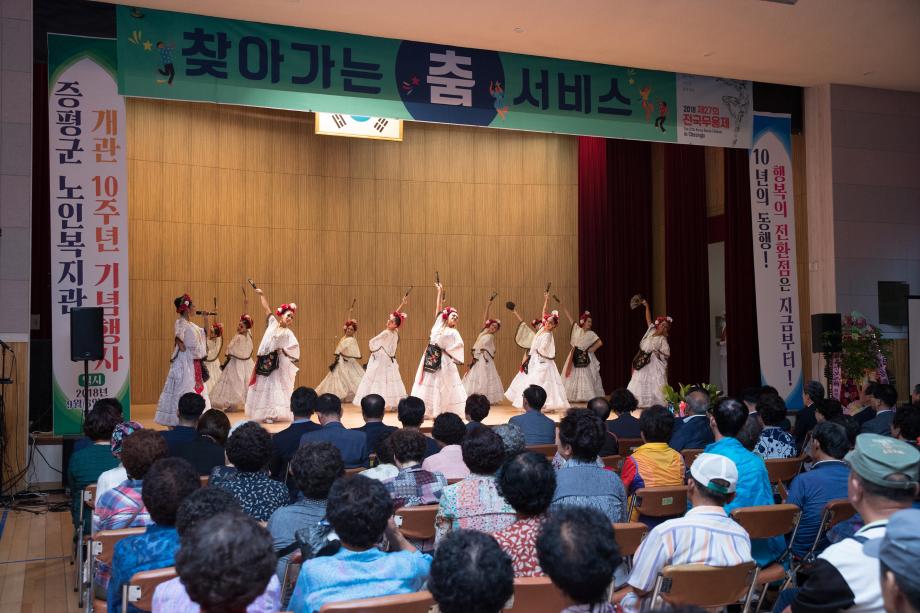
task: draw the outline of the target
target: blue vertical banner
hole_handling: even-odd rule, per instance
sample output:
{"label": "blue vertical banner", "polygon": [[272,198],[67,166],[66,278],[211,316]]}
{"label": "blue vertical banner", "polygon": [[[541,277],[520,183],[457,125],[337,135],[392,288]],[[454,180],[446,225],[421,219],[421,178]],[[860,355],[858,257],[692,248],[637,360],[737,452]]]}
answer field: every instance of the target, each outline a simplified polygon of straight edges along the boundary
{"label": "blue vertical banner", "polygon": [[755,285],[761,377],[762,383],[776,388],[790,408],[802,407],[802,349],[800,333],[798,286],[796,262],[796,245],[790,116],[786,114],[755,113],[753,120],[753,145],[750,151],[750,174]]}

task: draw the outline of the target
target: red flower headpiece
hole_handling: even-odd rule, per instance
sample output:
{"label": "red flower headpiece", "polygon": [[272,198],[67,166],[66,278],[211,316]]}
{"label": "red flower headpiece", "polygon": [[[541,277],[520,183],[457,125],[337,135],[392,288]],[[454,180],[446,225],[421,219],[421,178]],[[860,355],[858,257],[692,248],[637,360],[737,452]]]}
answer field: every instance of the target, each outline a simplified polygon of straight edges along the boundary
{"label": "red flower headpiece", "polygon": [[441,312],[441,316],[442,320],[447,321],[452,318],[459,318],[459,313],[452,307],[449,306],[444,308]]}
{"label": "red flower headpiece", "polygon": [[542,321],[544,324],[551,321],[553,323],[558,325],[559,317],[558,311],[555,310],[549,313],[545,313]]}
{"label": "red flower headpiece", "polygon": [[390,319],[392,319],[398,328],[408,316],[408,314],[403,312],[395,311],[390,314]]}
{"label": "red flower headpiece", "polygon": [[190,308],[192,304],[192,300],[191,296],[187,294],[184,294],[180,297],[176,298],[174,302],[177,313],[182,314],[186,313]]}
{"label": "red flower headpiece", "polygon": [[483,329],[488,329],[492,324],[496,324],[500,329],[501,325],[501,321],[498,319],[488,319],[484,322]]}
{"label": "red flower headpiece", "polygon": [[242,323],[247,329],[251,329],[253,324],[253,318],[248,314],[242,314],[240,318],[240,323]]}
{"label": "red flower headpiece", "polygon": [[279,306],[275,311],[275,315],[280,318],[287,312],[289,311],[296,314],[297,309],[297,305],[294,303],[286,303]]}
{"label": "red flower headpiece", "polygon": [[579,317],[578,326],[583,327],[586,322],[586,320],[592,317],[590,311],[585,310]]}
{"label": "red flower headpiece", "polygon": [[672,317],[668,316],[658,316],[654,321],[654,325],[657,327],[664,322],[673,323],[673,321]]}
{"label": "red flower headpiece", "polygon": [[212,327],[212,334],[216,337],[222,337],[223,331],[223,325],[220,323],[215,323]]}
{"label": "red flower headpiece", "polygon": [[356,332],[358,328],[358,322],[353,319],[349,319],[344,322],[343,326],[343,330],[348,328],[349,326],[353,327]]}

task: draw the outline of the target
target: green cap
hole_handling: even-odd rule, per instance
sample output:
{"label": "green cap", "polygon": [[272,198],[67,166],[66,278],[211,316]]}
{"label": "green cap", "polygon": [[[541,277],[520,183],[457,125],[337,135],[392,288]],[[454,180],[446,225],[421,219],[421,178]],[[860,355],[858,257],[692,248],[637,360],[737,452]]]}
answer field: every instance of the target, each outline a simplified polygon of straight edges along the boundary
{"label": "green cap", "polygon": [[867,433],[857,436],[855,448],[846,455],[844,459],[855,473],[868,482],[887,488],[908,490],[916,487],[918,482],[918,466],[920,466],[920,452],[907,443],[887,436]]}

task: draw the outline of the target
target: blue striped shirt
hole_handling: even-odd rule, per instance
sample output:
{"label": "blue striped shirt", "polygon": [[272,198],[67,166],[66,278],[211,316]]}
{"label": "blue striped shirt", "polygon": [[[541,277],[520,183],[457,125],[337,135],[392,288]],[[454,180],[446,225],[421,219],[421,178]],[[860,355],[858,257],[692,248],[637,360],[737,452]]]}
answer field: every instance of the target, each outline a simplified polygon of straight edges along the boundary
{"label": "blue striped shirt", "polygon": [[668,565],[699,564],[720,567],[734,566],[752,560],[750,538],[746,531],[725,513],[723,508],[715,506],[700,506],[689,510],[684,517],[669,520],[653,528],[641,544],[634,557],[633,571],[627,583],[643,592],[651,591],[661,569]]}

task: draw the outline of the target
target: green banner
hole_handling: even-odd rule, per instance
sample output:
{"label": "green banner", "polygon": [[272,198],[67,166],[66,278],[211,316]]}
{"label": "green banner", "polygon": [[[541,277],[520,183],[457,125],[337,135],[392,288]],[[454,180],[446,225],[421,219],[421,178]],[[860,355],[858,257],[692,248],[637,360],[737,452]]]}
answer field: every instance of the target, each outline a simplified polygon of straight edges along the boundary
{"label": "green banner", "polygon": [[[199,101],[503,128],[671,142],[747,146],[750,141],[750,82],[679,75],[694,82],[687,90],[706,103],[699,105],[679,97],[676,73],[630,68],[420,42],[398,40],[119,6],[117,47],[119,93],[129,96]],[[734,134],[734,143],[715,142],[725,132]],[[688,127],[696,133],[684,140]],[[722,103],[730,94],[735,103]]]}

